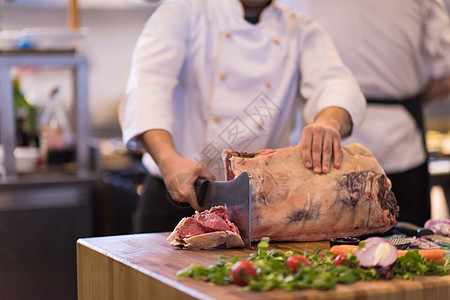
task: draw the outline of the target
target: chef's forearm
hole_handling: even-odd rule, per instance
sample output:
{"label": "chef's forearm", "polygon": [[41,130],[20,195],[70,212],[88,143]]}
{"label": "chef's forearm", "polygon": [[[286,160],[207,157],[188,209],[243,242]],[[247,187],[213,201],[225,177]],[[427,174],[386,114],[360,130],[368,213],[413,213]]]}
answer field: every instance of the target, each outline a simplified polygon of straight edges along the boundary
{"label": "chef's forearm", "polygon": [[433,101],[433,100],[441,98],[450,94],[450,75],[449,75],[445,77],[444,78],[432,80],[429,84],[427,88],[423,97],[423,103],[425,103]]}
{"label": "chef's forearm", "polygon": [[160,169],[162,169],[165,163],[170,162],[175,156],[179,156],[175,149],[173,142],[172,137],[168,131],[159,129],[154,129],[145,132],[138,138],[140,143],[143,147],[152,157]]}
{"label": "chef's forearm", "polygon": [[320,112],[316,118],[315,117],[315,122],[322,122],[330,124],[340,133],[341,137],[344,137],[350,135],[352,128],[352,122],[351,118],[349,114],[346,110],[339,107],[328,107]]}

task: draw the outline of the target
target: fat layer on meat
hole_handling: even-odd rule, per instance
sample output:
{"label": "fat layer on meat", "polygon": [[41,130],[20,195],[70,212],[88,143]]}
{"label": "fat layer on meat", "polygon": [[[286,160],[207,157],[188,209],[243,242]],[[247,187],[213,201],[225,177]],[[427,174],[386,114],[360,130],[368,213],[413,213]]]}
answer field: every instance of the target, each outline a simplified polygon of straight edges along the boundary
{"label": "fat layer on meat", "polygon": [[329,174],[316,174],[304,166],[299,147],[295,146],[274,150],[265,149],[254,153],[248,153],[226,150],[223,154],[227,180],[231,180],[245,170],[249,172],[252,183],[252,240],[257,241],[266,235],[275,241],[311,241],[326,240],[333,237],[356,236],[385,232],[397,224],[398,208],[394,195],[391,191],[391,183],[384,171],[370,151],[361,145],[355,143],[342,148],[343,159],[341,168],[337,169],[333,167]]}

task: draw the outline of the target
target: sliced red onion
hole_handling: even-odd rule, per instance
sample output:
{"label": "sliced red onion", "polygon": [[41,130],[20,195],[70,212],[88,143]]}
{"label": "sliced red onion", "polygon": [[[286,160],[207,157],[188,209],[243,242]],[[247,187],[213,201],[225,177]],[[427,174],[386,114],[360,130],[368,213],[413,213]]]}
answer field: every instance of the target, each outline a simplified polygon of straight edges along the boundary
{"label": "sliced red onion", "polygon": [[392,245],[383,239],[378,237],[374,237],[366,240],[366,244],[363,248],[356,251],[355,254],[359,262],[361,267],[366,268],[374,268],[380,273],[385,273],[389,271],[394,265],[397,260],[398,256],[396,247]]}
{"label": "sliced red onion", "polygon": [[381,243],[386,243],[388,242],[384,239],[380,237],[370,237],[363,241],[365,244],[364,248],[369,248],[374,245],[377,245]]}
{"label": "sliced red onion", "polygon": [[433,220],[429,219],[431,220],[427,220],[424,226],[424,228],[432,230],[435,234],[440,235],[446,236],[450,236],[450,220]]}

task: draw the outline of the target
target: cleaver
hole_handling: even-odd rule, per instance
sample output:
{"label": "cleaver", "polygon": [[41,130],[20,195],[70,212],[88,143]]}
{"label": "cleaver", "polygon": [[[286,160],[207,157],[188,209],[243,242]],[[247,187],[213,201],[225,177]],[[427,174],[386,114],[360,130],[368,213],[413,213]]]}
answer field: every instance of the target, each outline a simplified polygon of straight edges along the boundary
{"label": "cleaver", "polygon": [[251,248],[251,181],[248,172],[244,171],[240,175],[229,181],[211,181],[203,178],[199,178],[196,180],[194,188],[196,192],[197,200],[198,204],[205,209],[220,205],[228,207],[228,215],[233,223],[238,227],[246,248]]}
{"label": "cleaver", "polygon": [[411,236],[424,237],[434,242],[437,242],[437,244],[445,245],[450,245],[450,238],[448,237],[434,234],[432,230],[420,227],[414,224],[408,222],[404,222],[400,221],[395,225],[395,229],[400,232]]}

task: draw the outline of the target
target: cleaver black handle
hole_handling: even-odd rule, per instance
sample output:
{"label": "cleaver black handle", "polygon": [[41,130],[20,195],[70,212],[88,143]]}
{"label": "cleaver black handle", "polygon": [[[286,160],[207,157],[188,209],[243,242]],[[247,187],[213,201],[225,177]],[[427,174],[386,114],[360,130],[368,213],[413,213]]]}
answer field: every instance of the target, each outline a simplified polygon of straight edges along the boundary
{"label": "cleaver black handle", "polygon": [[433,235],[434,233],[432,230],[426,229],[418,226],[414,224],[408,222],[404,222],[400,221],[396,226],[395,224],[395,229],[400,232],[410,236],[416,236],[420,237],[422,236]]}
{"label": "cleaver black handle", "polygon": [[[199,206],[203,207],[206,193],[207,185],[209,181],[210,180],[208,180],[204,178],[197,178],[194,184],[194,188],[196,196],[197,204],[198,202]],[[186,202],[180,202],[173,200],[169,193],[167,193],[168,200],[175,206],[179,208],[191,208],[190,204]]]}
{"label": "cleaver black handle", "polygon": [[194,188],[196,195],[196,199],[199,206],[203,207],[208,184],[209,180],[204,178],[199,178],[201,177],[197,178],[194,184]]}

